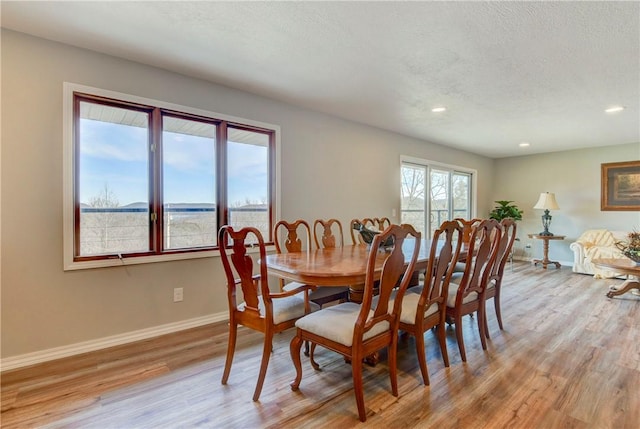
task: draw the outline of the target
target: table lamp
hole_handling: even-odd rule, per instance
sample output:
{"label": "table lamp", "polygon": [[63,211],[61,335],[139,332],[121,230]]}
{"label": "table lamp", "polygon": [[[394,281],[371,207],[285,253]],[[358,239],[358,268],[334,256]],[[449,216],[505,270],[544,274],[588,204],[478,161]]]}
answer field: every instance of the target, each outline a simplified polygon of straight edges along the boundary
{"label": "table lamp", "polygon": [[544,213],[541,218],[544,229],[545,230],[537,235],[544,236],[552,236],[555,235],[548,230],[552,217],[549,213],[549,210],[555,210],[560,209],[556,201],[554,193],[545,192],[541,193],[539,199],[533,208],[536,209],[544,209]]}

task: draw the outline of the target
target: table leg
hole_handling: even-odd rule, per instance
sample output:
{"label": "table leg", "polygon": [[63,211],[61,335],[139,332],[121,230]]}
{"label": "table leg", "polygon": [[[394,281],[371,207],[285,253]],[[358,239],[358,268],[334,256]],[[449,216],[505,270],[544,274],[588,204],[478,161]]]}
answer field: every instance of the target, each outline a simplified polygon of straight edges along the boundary
{"label": "table leg", "polygon": [[640,282],[635,280],[626,280],[620,287],[612,286],[609,289],[606,295],[608,298],[612,298],[612,297],[621,295],[629,291],[635,295],[640,295]]}

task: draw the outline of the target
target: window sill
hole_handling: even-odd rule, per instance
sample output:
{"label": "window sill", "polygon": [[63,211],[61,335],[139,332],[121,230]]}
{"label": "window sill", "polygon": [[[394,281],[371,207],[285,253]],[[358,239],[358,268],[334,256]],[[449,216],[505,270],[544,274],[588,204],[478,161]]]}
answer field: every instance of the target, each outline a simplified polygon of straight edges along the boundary
{"label": "window sill", "polygon": [[[171,254],[124,258],[113,258],[97,260],[73,262],[74,261],[65,261],[64,267],[64,271],[70,271],[101,268],[127,266],[151,263],[156,263],[205,258],[217,257],[221,256],[219,250],[210,250],[210,251],[178,253]],[[250,254],[255,254],[259,253],[258,247],[250,247],[246,252]],[[275,250],[275,245],[266,245],[267,254]]]}

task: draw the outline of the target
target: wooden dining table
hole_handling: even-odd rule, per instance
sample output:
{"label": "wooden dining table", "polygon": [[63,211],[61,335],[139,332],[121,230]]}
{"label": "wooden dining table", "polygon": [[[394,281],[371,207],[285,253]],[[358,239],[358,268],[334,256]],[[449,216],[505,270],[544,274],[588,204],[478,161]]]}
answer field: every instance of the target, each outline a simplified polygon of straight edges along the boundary
{"label": "wooden dining table", "polygon": [[[369,253],[369,246],[365,244],[356,244],[332,248],[314,250],[307,252],[297,252],[266,255],[266,263],[269,274],[284,279],[317,286],[343,286],[348,285],[350,289],[350,300],[360,302],[365,281],[367,260]],[[419,272],[426,270],[432,240],[422,239],[416,263],[415,273],[410,285],[417,284]],[[389,254],[380,248],[377,253],[374,275],[374,279],[379,279],[383,264]],[[406,239],[403,244],[403,249],[406,263],[409,263],[414,243],[412,239]]]}

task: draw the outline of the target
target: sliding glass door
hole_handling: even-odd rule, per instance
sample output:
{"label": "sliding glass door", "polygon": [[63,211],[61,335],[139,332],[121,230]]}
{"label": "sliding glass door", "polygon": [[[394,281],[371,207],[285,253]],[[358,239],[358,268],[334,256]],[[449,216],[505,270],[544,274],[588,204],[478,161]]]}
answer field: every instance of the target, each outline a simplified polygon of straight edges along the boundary
{"label": "sliding glass door", "polygon": [[460,171],[455,168],[446,167],[424,163],[403,161],[401,171],[401,222],[411,224],[422,233],[424,238],[430,238],[435,230],[445,221],[460,217],[467,219],[472,217],[472,184],[473,172]]}

